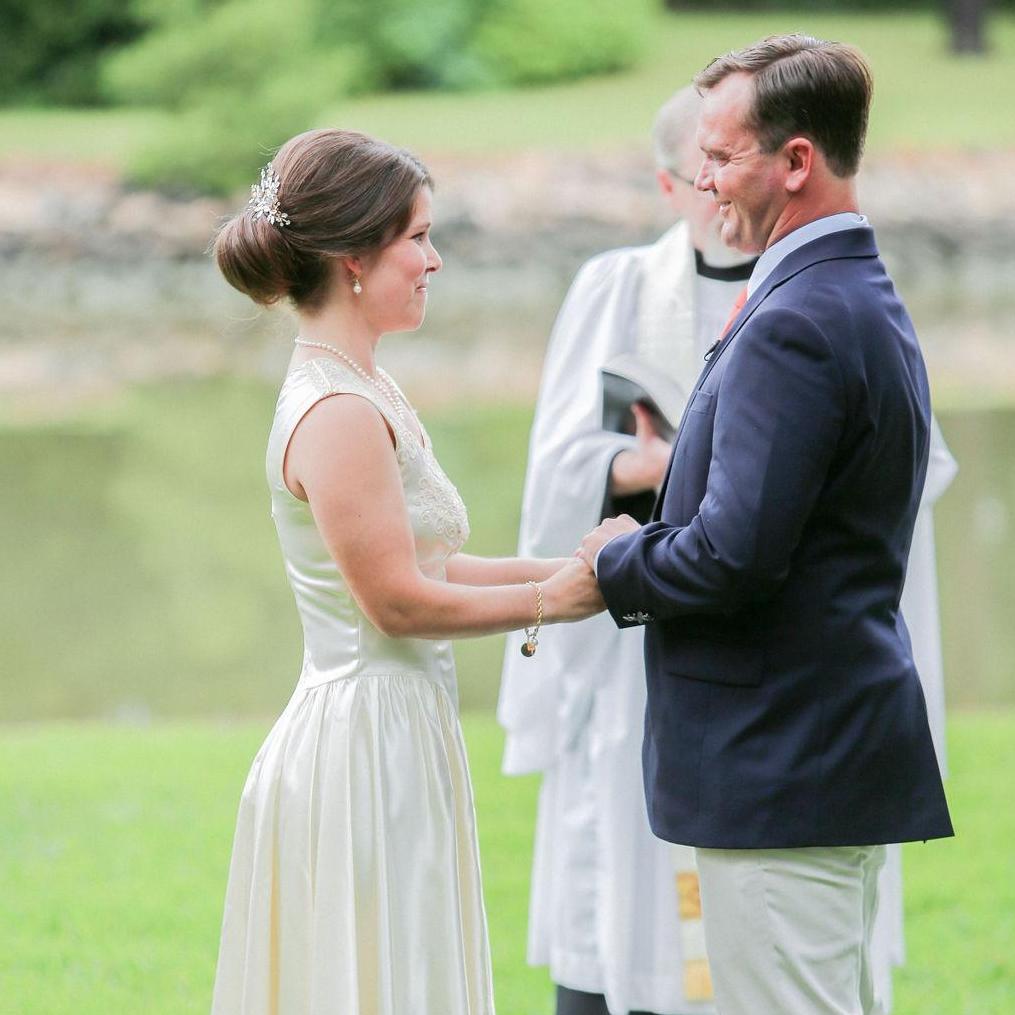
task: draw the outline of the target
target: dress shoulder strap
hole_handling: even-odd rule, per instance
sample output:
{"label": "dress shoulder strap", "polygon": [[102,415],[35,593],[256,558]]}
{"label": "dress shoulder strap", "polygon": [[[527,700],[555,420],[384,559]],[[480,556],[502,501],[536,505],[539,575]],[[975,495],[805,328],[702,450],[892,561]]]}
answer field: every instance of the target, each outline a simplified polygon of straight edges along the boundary
{"label": "dress shoulder strap", "polygon": [[295,428],[309,410],[322,399],[336,394],[354,394],[370,402],[384,418],[395,436],[396,450],[402,445],[405,435],[404,425],[394,411],[370,384],[346,366],[329,358],[322,357],[306,361],[295,368],[287,375],[280,391],[266,455],[266,468],[269,484],[275,490],[285,488],[283,469],[286,451]]}

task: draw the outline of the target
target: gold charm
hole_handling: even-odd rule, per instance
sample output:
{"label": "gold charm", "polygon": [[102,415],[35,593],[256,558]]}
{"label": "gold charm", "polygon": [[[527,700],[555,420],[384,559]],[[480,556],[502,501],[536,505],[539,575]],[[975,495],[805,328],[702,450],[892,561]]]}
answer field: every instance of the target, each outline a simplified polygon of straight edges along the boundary
{"label": "gold charm", "polygon": [[539,584],[532,579],[525,583],[532,587],[535,593],[536,603],[536,619],[535,626],[531,628],[526,625],[525,630],[526,641],[521,645],[521,652],[524,657],[530,658],[535,654],[538,643],[538,635],[543,619],[543,599],[542,590]]}

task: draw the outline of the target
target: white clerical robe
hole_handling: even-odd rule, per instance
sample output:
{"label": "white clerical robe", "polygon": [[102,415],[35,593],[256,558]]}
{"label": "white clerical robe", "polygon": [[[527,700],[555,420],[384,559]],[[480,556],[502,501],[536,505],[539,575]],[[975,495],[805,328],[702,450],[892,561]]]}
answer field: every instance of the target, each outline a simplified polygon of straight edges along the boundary
{"label": "white clerical robe", "polygon": [[[508,774],[542,772],[530,901],[528,960],[533,965],[548,965],[554,983],[605,996],[612,1015],[640,1009],[666,1015],[703,1015],[714,1011],[697,968],[704,949],[699,916],[678,889],[693,852],[656,839],[649,830],[640,767],[646,692],[641,628],[618,630],[607,614],[545,632],[534,658],[520,656],[521,633],[508,637],[498,714],[507,736],[503,770]],[[698,286],[687,225],[679,223],[652,246],[609,251],[583,265],[565,299],[549,342],[530,442],[519,543],[520,555],[559,556],[572,554],[581,536],[598,524],[613,458],[634,439],[602,430],[601,367],[615,356],[635,352],[669,375],[687,399],[703,365],[701,352],[711,342],[696,327],[702,319],[723,320],[744,283]],[[907,615],[915,643],[924,640],[941,682],[929,506],[924,538],[914,540],[909,587],[921,572],[921,620]],[[902,959],[901,888],[897,858],[884,884],[884,914],[878,939],[883,977]],[[704,291],[709,307],[695,306]],[[923,617],[931,599],[935,615]],[[939,494],[948,480],[932,485]]]}
{"label": "white clerical robe", "polygon": [[[934,745],[942,775],[947,775],[945,743],[945,698],[940,630],[933,516],[933,505],[954,479],[958,467],[946,445],[936,420],[932,418],[930,450],[926,480],[914,530],[906,577],[900,606],[910,634],[914,659],[922,683]],[[879,882],[879,909],[872,936],[872,960],[875,978],[886,1013],[890,1010],[892,995],[891,968],[905,962],[901,846],[889,846]]]}
{"label": "white clerical robe", "polygon": [[[713,1011],[711,1004],[687,998],[687,975],[704,949],[699,917],[680,920],[676,874],[694,861],[691,854],[653,837],[649,829],[639,768],[645,695],[642,631],[619,631],[606,614],[547,632],[531,660],[519,655],[520,636],[509,636],[498,715],[508,734],[504,766],[506,773],[543,772],[535,849],[529,928],[529,962],[549,965],[554,983],[606,996],[611,1012],[635,1010],[692,1015]],[[688,228],[680,222],[654,245],[607,252],[581,268],[562,306],[548,348],[530,445],[519,550],[522,555],[551,556],[571,554],[583,534],[598,524],[613,458],[634,439],[602,430],[601,367],[616,356],[635,352],[671,378],[685,403],[704,364],[701,354],[716,336],[699,334],[698,318],[723,321],[744,281],[699,286]],[[703,290],[711,301],[704,315],[695,306]],[[678,416],[683,405],[667,407]]]}

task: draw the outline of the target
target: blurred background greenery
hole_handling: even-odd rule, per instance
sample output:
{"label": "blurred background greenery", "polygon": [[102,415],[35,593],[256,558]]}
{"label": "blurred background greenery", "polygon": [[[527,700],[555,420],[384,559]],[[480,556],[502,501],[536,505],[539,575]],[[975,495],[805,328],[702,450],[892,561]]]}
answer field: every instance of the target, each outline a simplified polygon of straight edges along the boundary
{"label": "blurred background greenery", "polygon": [[[947,43],[948,29],[937,0],[836,0],[673,3],[680,13],[666,16],[654,0],[579,0],[435,0],[424,5],[415,0],[293,0],[284,6],[257,0],[56,0],[30,5],[4,0],[0,5],[0,113],[4,147],[33,151],[65,144],[80,155],[85,133],[137,183],[225,194],[248,181],[267,149],[314,123],[341,120],[417,146],[491,149],[575,139],[586,145],[641,138],[656,97],[700,68],[703,53],[715,55],[739,40],[802,24],[819,24],[828,37],[849,37],[866,50],[879,73],[879,109],[870,138],[875,146],[1012,145],[1015,135],[1013,118],[995,114],[1012,102],[1015,85],[1004,61],[989,57],[1010,49],[1014,0],[1000,0],[979,60],[956,60]],[[966,99],[972,86],[991,98],[990,109]],[[953,5],[983,9],[976,0]],[[73,117],[67,109],[91,111]]]}
{"label": "blurred background greenery", "polygon": [[87,4],[68,2],[24,9],[0,44],[0,85],[13,103],[36,102],[81,106],[141,107],[174,113],[168,128],[141,145],[128,162],[132,179],[145,183],[226,192],[248,178],[265,136],[283,139],[347,96],[414,89],[462,91],[570,79],[632,67],[643,52],[651,25],[649,0],[626,0],[622,18],[612,0],[433,0],[425,5],[413,0],[291,0],[285,5],[253,0],[188,0],[94,0]]}
{"label": "blurred background greenery", "polygon": [[[878,81],[864,184],[889,263],[924,337],[941,424],[961,471],[936,511],[957,842],[907,850],[910,962],[899,977],[898,1014],[985,1015],[1015,1011],[1012,815],[1006,774],[1015,762],[1015,557],[1009,533],[1015,505],[1015,346],[1012,341],[1015,257],[1015,2],[966,2],[659,3],[654,0],[376,0],[297,0],[285,6],[258,0],[0,0],[0,463],[7,478],[0,514],[0,882],[7,887],[0,925],[0,1012],[206,1011],[235,802],[251,754],[296,679],[301,637],[274,539],[263,478],[263,447],[292,331],[284,311],[257,315],[226,291],[203,252],[217,221],[236,207],[272,149],[292,133],[318,124],[360,128],[416,149],[439,171],[436,240],[447,261],[422,332],[386,341],[381,356],[418,402],[441,459],[470,507],[474,553],[513,551],[529,425],[544,341],[566,284],[578,264],[600,248],[647,240],[667,223],[652,198],[647,132],[656,108],[714,55],[768,33],[798,29],[860,45]],[[503,640],[462,641],[456,650],[479,806],[500,1009],[508,1015],[547,1015],[546,975],[524,968],[524,924],[535,783],[497,775],[501,739],[493,720]]]}

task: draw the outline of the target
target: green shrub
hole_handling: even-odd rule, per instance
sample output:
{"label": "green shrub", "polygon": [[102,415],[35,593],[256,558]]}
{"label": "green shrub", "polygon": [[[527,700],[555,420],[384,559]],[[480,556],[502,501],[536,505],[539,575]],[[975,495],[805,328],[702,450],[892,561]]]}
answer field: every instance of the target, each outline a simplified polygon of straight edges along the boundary
{"label": "green shrub", "polygon": [[138,18],[151,27],[171,25],[212,9],[227,0],[130,0],[132,10]]}
{"label": "green shrub", "polygon": [[648,0],[627,0],[623,5],[611,0],[496,0],[481,24],[473,44],[473,52],[490,80],[508,84],[535,83],[619,70],[634,64],[646,41],[654,5]]}
{"label": "green shrub", "polygon": [[246,92],[230,87],[202,94],[202,100],[178,112],[171,127],[134,159],[128,172],[133,182],[177,193],[201,192],[227,195],[256,181],[257,170],[271,159],[276,149],[288,138],[312,125],[321,105],[321,97],[332,98],[339,93],[350,69],[345,54],[335,51],[309,54],[288,67],[275,70]]}
{"label": "green shrub", "polygon": [[317,21],[325,37],[339,43],[354,43],[360,50],[366,77],[364,84],[376,90],[443,87],[452,82],[488,0],[375,0],[370,4],[359,0],[319,0]]}
{"label": "green shrub", "polygon": [[320,109],[344,95],[357,66],[353,53],[334,46],[322,49],[315,21],[316,0],[296,0],[285,7],[256,0],[227,0],[209,8],[196,0],[177,0],[171,15],[139,42],[108,59],[103,73],[107,94],[124,104],[157,105],[177,111],[175,124],[135,158],[129,172],[133,182],[178,191],[228,192],[254,179],[257,169],[286,138],[308,127]]}
{"label": "green shrub", "polygon": [[67,105],[91,104],[99,101],[99,69],[101,58],[115,46],[130,41],[140,33],[144,24],[131,9],[131,0],[0,0],[0,104],[19,102],[46,102]]}
{"label": "green shrub", "polygon": [[356,74],[345,83],[359,90],[454,88],[547,81],[626,68],[635,61],[646,38],[651,13],[659,0],[552,0],[372,0],[298,0],[282,6],[261,0],[175,0],[164,6],[153,0],[133,0],[136,14],[155,23],[144,39],[107,60],[105,82],[109,95],[119,102],[184,109],[199,101],[204,91],[256,88],[264,76],[309,48],[334,46],[355,57]]}
{"label": "green shrub", "polygon": [[360,49],[368,86],[379,89],[422,88],[456,88],[549,81],[630,67],[642,49],[655,0],[628,0],[623,5],[611,0],[432,0],[425,4],[415,0],[379,0],[369,5],[357,0],[321,0],[320,21],[329,38],[353,41]]}
{"label": "green shrub", "polygon": [[312,48],[311,22],[304,2],[284,6],[264,3],[259,0],[231,0],[209,11],[191,13],[150,32],[142,40],[107,59],[104,69],[104,84],[109,96],[126,105],[156,105],[172,109],[185,109],[229,88],[241,93],[257,88],[281,67]]}
{"label": "green shrub", "polygon": [[291,134],[297,132],[302,122],[294,130],[283,120],[274,119],[270,121],[235,115],[235,103],[225,101],[181,112],[157,142],[143,149],[131,163],[129,175],[133,183],[187,196],[194,193],[228,194],[255,180],[257,167],[270,161],[272,151]]}
{"label": "green shrub", "polygon": [[625,68],[635,61],[645,37],[654,0],[629,0],[621,10],[615,0],[382,0],[294,0],[285,6],[261,0],[173,0],[162,7],[154,0],[133,0],[135,14],[155,22],[144,38],[107,59],[103,78],[106,94],[121,104],[154,105],[176,111],[179,121],[133,163],[130,176],[140,184],[221,192],[248,181],[278,143],[312,124],[318,113],[352,90],[470,87],[545,81]]}

